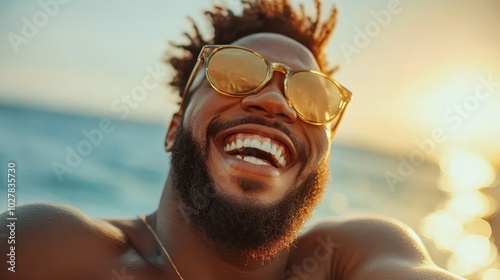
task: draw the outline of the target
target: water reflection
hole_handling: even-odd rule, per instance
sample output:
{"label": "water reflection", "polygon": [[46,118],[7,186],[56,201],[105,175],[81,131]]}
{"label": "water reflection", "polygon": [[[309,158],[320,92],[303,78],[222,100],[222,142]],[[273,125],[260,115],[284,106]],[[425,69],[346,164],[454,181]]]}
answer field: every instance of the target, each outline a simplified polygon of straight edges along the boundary
{"label": "water reflection", "polygon": [[425,217],[422,224],[422,233],[427,237],[433,240],[436,246],[440,249],[451,252],[447,265],[448,270],[471,279],[498,280],[500,272],[500,259],[497,248],[494,243],[491,226],[485,219],[496,212],[497,207],[493,198],[481,191],[485,188],[492,187],[495,180],[495,172],[490,163],[478,155],[466,152],[455,152],[441,159],[440,166],[442,173],[438,181],[438,187],[450,194],[449,200],[442,204],[438,210]]}

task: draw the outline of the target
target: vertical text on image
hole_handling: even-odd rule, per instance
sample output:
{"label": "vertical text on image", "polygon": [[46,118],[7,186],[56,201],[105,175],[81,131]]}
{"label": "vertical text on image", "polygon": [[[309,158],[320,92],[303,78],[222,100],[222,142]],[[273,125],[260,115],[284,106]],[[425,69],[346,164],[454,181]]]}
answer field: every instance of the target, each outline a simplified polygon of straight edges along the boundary
{"label": "vertical text on image", "polygon": [[8,265],[8,271],[15,272],[16,262],[16,223],[17,219],[16,214],[16,200],[17,180],[16,173],[17,169],[16,162],[10,160],[7,165],[7,213],[6,224],[9,233],[7,241],[8,245],[7,261]]}

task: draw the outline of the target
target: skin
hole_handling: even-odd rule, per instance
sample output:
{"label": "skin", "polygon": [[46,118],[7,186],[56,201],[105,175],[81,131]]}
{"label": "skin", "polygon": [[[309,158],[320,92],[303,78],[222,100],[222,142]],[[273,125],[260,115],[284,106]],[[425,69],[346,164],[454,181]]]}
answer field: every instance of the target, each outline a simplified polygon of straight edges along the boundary
{"label": "skin", "polygon": [[[158,209],[147,218],[171,256],[184,279],[247,279],[272,280],[281,279],[284,271],[289,279],[343,279],[347,280],[368,279],[461,279],[435,266],[417,236],[406,226],[396,221],[382,218],[365,218],[324,221],[298,237],[293,246],[283,249],[278,256],[268,263],[236,259],[227,261],[215,245],[203,238],[200,232],[193,227],[179,209],[180,199],[172,190],[172,180],[169,172]],[[0,279],[179,279],[172,266],[142,222],[137,219],[125,220],[105,220],[91,218],[72,208],[60,205],[35,204],[18,207],[17,211],[16,246],[16,273],[8,272],[6,263],[10,245],[2,239]],[[307,150],[307,162],[299,161],[292,148],[290,163],[284,168],[271,172],[264,167],[256,168],[251,164],[228,159],[221,150],[220,139],[223,135],[217,135],[209,141],[208,169],[217,185],[217,191],[241,198],[251,198],[257,201],[272,203],[277,201],[328,157],[330,149],[329,129],[332,125],[314,126],[301,121],[283,97],[283,74],[275,72],[273,78],[259,93],[243,98],[226,97],[214,91],[205,80],[196,89],[183,117],[173,117],[165,142],[166,151],[172,151],[175,136],[181,122],[200,144],[206,141],[206,128],[215,117],[225,120],[253,115],[281,121]],[[269,60],[283,63],[295,69],[318,69],[315,59],[304,46],[283,36],[266,34],[255,34],[234,42],[258,52]],[[262,186],[250,193],[241,189],[236,180],[240,176],[261,182]],[[252,125],[237,129],[272,137],[278,133],[273,128]],[[9,235],[8,229],[4,226],[0,229],[2,236]],[[2,213],[0,220],[5,221],[8,214]]]}

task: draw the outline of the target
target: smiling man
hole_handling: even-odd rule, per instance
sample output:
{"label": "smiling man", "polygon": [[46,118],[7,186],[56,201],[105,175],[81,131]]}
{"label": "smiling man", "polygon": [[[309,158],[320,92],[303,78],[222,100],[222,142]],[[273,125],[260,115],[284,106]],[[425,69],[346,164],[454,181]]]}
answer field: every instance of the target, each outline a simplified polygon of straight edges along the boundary
{"label": "smiling man", "polygon": [[[207,13],[215,30],[214,39],[205,42],[197,31],[187,45],[176,46],[186,51],[180,57],[173,56],[168,60],[177,72],[171,84],[180,91],[183,100],[178,113],[173,116],[165,142],[165,150],[172,153],[172,162],[158,210],[148,216],[130,220],[99,220],[90,218],[71,208],[51,205],[30,205],[19,208],[16,251],[16,273],[1,269],[1,279],[236,279],[240,280],[313,279],[460,279],[434,265],[416,235],[401,223],[390,220],[367,218],[326,221],[301,234],[301,228],[321,199],[329,173],[328,162],[331,141],[351,96],[349,91],[331,77],[323,56],[323,49],[335,24],[335,10],[325,23],[319,22],[320,3],[316,2],[317,12],[315,20],[294,11],[287,1],[246,1],[242,16],[218,7]],[[9,245],[2,242],[2,263],[6,265]]]}

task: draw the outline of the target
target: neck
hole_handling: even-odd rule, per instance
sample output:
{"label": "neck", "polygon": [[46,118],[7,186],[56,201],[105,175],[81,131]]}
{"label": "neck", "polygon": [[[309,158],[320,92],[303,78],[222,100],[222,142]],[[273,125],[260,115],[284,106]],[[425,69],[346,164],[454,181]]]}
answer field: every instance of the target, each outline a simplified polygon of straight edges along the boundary
{"label": "neck", "polygon": [[[261,260],[252,259],[246,256],[228,259],[227,252],[221,252],[213,242],[206,239],[196,227],[189,221],[189,214],[195,214],[199,211],[206,211],[206,209],[186,209],[180,198],[173,190],[171,176],[169,176],[165,185],[158,210],[148,218],[162,243],[172,258],[175,265],[184,279],[264,279],[281,279],[288,260],[289,253],[286,248],[273,260],[265,263]],[[176,276],[174,269],[159,247],[158,254],[162,256],[160,260],[164,269]]]}

